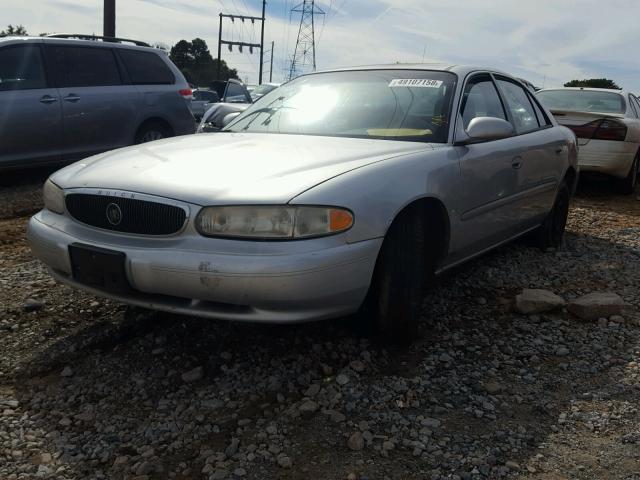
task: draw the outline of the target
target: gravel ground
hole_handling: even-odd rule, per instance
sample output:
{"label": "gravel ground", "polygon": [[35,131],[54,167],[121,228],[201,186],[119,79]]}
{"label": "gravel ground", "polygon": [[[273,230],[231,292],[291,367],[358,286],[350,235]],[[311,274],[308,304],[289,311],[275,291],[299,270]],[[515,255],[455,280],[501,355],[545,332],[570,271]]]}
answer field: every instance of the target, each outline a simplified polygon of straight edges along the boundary
{"label": "gravel ground", "polygon": [[[131,309],[54,284],[40,263],[31,257],[23,236],[28,213],[39,207],[38,189],[46,173],[0,187],[0,478],[113,479],[499,479],[611,479],[640,480],[640,220],[640,198],[615,196],[605,182],[584,185],[572,205],[565,248],[543,253],[521,241],[499,249],[446,275],[425,299],[421,335],[411,347],[399,349],[356,336],[344,320],[297,326],[263,326],[209,321]],[[513,298],[525,288],[547,289],[569,301],[589,292],[616,292],[628,304],[623,315],[589,321],[580,320],[563,309],[553,313],[524,315],[513,312]]]}

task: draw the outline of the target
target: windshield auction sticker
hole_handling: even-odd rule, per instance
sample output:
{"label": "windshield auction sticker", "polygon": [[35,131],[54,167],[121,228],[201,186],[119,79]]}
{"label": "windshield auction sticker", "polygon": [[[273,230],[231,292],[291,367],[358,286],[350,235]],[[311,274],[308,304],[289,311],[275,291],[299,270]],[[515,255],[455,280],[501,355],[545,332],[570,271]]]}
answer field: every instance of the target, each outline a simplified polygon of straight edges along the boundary
{"label": "windshield auction sticker", "polygon": [[389,82],[389,87],[409,87],[434,88],[438,88],[442,85],[443,81],[439,80],[423,79],[394,79]]}

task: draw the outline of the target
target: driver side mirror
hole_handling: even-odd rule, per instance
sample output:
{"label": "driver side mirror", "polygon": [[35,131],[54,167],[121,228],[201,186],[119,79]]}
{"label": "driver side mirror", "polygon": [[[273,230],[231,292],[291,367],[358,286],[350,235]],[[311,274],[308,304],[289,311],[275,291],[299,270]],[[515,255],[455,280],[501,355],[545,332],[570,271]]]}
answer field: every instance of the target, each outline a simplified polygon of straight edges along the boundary
{"label": "driver side mirror", "polygon": [[462,144],[501,139],[512,136],[515,132],[513,125],[509,122],[500,118],[490,117],[476,117],[471,120],[466,130],[468,138],[466,141],[460,142]]}

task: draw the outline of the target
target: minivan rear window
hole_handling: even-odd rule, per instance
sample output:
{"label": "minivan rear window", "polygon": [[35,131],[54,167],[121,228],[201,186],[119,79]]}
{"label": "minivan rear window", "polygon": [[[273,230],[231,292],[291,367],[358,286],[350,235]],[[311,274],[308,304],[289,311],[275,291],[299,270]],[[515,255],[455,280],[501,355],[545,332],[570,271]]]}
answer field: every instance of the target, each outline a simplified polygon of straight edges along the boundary
{"label": "minivan rear window", "polygon": [[169,68],[161,58],[156,53],[124,49],[119,49],[118,51],[121,58],[124,63],[133,84],[140,85],[172,84],[175,83],[175,77]]}
{"label": "minivan rear window", "polygon": [[85,87],[118,85],[122,83],[115,57],[111,48],[89,47],[54,46],[50,48],[54,54],[59,74],[59,82],[61,87]]}
{"label": "minivan rear window", "polygon": [[625,107],[623,97],[619,94],[615,92],[611,92],[587,90],[549,90],[537,92],[537,96],[542,103],[549,109],[573,111],[585,112],[618,113],[625,113]]}

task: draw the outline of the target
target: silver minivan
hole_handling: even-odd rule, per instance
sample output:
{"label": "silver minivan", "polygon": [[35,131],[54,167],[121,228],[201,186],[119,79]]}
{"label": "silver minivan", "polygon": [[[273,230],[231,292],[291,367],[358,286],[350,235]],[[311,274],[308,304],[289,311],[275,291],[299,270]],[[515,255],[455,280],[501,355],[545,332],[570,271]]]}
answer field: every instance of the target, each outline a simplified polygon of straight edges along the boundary
{"label": "silver minivan", "polygon": [[56,35],[45,37],[0,37],[0,165],[0,169],[19,168],[49,163],[69,162],[108,150],[171,136],[195,133],[195,121],[189,109],[192,92],[185,78],[164,52],[137,41],[97,37],[78,35]]}

